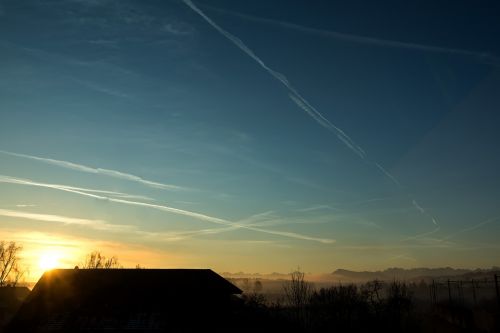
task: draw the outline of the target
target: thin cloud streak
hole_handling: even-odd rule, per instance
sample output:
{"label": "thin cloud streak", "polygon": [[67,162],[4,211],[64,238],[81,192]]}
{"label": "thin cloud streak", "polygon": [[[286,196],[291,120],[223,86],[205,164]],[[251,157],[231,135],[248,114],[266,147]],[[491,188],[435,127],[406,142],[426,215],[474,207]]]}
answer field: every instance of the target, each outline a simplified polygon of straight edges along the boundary
{"label": "thin cloud streak", "polygon": [[436,228],[429,232],[427,232],[419,234],[409,237],[406,238],[401,240],[401,242],[423,238],[427,236],[438,232],[439,230],[440,232],[441,227],[437,226]]}
{"label": "thin cloud streak", "polygon": [[152,181],[144,179],[138,176],[110,169],[96,168],[91,167],[67,161],[53,159],[23,154],[0,150],[0,153],[12,156],[34,160],[45,163],[77,171],[108,176],[110,177],[122,179],[139,183],[153,188],[157,188],[167,190],[185,190],[185,188],[179,186]]}
{"label": "thin cloud streak", "polygon": [[273,25],[297,31],[340,40],[362,44],[403,49],[415,50],[420,51],[447,54],[452,54],[470,57],[481,63],[492,65],[496,67],[500,66],[500,58],[489,53],[468,50],[456,48],[452,48],[400,41],[391,40],[380,38],[357,35],[322,29],[313,28],[278,20],[264,18],[208,6],[204,6],[208,9],[238,17],[251,21]]}
{"label": "thin cloud streak", "polygon": [[111,224],[101,220],[97,220],[78,218],[63,216],[59,215],[45,214],[34,213],[21,211],[10,210],[0,209],[0,216],[27,219],[37,221],[48,222],[52,222],[70,225],[79,225],[89,227],[96,230],[107,231],[129,231],[135,228],[133,226],[123,225],[119,225]]}
{"label": "thin cloud streak", "polygon": [[70,77],[68,78],[79,84],[91,90],[107,95],[114,97],[129,99],[130,99],[134,98],[128,94],[112,88],[106,87],[102,85],[95,83]]}
{"label": "thin cloud streak", "polygon": [[441,242],[437,239],[425,238],[414,239],[419,242],[404,244],[397,244],[393,245],[381,244],[383,245],[377,244],[359,245],[353,245],[337,246],[334,248],[341,250],[352,250],[365,251],[388,250],[399,250],[418,249],[425,248],[423,249],[434,248],[439,248],[456,249],[458,248],[455,243],[445,242]]}
{"label": "thin cloud streak", "polygon": [[240,228],[262,233],[296,239],[320,242],[327,244],[335,243],[335,240],[322,238],[313,237],[301,234],[291,232],[270,230],[257,227],[249,226],[244,224],[231,222],[231,221],[203,214],[167,206],[121,199],[94,194],[82,191],[70,186],[41,183],[23,179],[19,179],[0,175],[0,182],[5,182],[15,184],[49,188],[62,191],[102,200],[134,206],[154,209],[179,215],[193,218],[198,220],[230,227]]}
{"label": "thin cloud streak", "polygon": [[[113,197],[132,199],[139,199],[151,201],[155,201],[155,199],[146,196],[130,194],[120,192],[105,190],[101,190],[88,188],[84,188],[64,185],[56,184],[46,184],[42,187],[58,188],[62,188],[79,191],[91,193],[96,193],[109,195]],[[30,180],[23,179],[0,175],[0,182],[7,183],[16,184],[20,184],[22,185],[31,182],[31,185],[36,186],[37,183]],[[15,205],[18,207],[34,207],[37,205]]]}
{"label": "thin cloud streak", "polygon": [[413,261],[417,261],[418,260],[414,258],[409,256],[406,254],[399,254],[401,255],[396,255],[391,257],[386,260],[388,261],[392,261],[401,259]]}
{"label": "thin cloud streak", "polygon": [[309,207],[298,209],[295,210],[298,212],[306,212],[325,211],[323,210],[332,211],[339,211],[340,209],[329,205],[321,204],[317,204],[319,205],[314,205]]}
{"label": "thin cloud streak", "polygon": [[500,216],[496,216],[496,217],[491,218],[484,221],[476,224],[470,227],[462,229],[454,233],[443,238],[442,241],[449,240],[447,239],[453,238],[458,235],[464,233],[472,231],[482,227],[486,225],[500,220]]}

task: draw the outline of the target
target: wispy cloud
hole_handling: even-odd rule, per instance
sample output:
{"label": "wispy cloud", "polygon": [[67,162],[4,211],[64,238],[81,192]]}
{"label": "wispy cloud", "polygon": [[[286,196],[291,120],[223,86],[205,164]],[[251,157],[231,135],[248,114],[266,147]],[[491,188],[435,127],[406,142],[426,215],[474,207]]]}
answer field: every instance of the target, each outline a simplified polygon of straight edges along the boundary
{"label": "wispy cloud", "polygon": [[140,237],[144,237],[161,241],[175,241],[182,240],[196,236],[205,235],[216,234],[237,229],[234,227],[229,227],[205,229],[188,231],[156,232],[141,230],[136,226],[132,225],[126,225],[114,224],[98,219],[92,219],[78,218],[59,215],[35,213],[21,211],[0,209],[0,216],[15,218],[26,219],[33,221],[48,222],[70,225],[75,225],[100,231],[105,231],[125,233]]}
{"label": "wispy cloud", "polygon": [[452,249],[459,249],[456,243],[448,242],[443,242],[439,239],[435,238],[417,238],[412,243],[408,243],[382,244],[377,244],[355,245],[339,245],[335,246],[336,249],[343,250],[369,251],[390,250],[395,250],[404,251],[410,249],[421,249],[436,248],[445,249],[443,248]]}
{"label": "wispy cloud", "polygon": [[67,77],[71,80],[87,88],[109,96],[128,99],[131,99],[132,97],[130,94],[123,92],[113,88],[107,87],[103,85],[98,83],[85,80],[78,79],[71,77]]}
{"label": "wispy cloud", "polygon": [[298,212],[305,212],[322,211],[327,210],[332,211],[330,210],[337,211],[340,209],[333,207],[329,205],[319,204],[321,205],[314,205],[309,207],[298,209],[295,210]]}
{"label": "wispy cloud", "polygon": [[167,22],[163,27],[163,31],[176,36],[185,36],[190,35],[194,33],[194,28],[187,24],[183,22],[170,21],[172,22]]}
{"label": "wispy cloud", "polygon": [[402,259],[412,261],[418,261],[414,258],[409,256],[410,255],[404,254],[400,254],[398,255],[393,256],[389,258],[388,257],[388,261],[400,260]]}
{"label": "wispy cloud", "polygon": [[418,234],[413,236],[402,239],[401,241],[406,241],[413,240],[417,239],[424,238],[435,233],[436,233],[441,230],[441,227],[437,226],[436,228],[431,231],[423,233]]}
{"label": "wispy cloud", "polygon": [[500,57],[491,54],[487,52],[482,52],[457,48],[444,47],[410,42],[392,40],[374,37],[358,35],[308,27],[288,22],[265,18],[236,12],[208,6],[203,6],[209,9],[222,13],[238,17],[247,20],[277,26],[283,28],[297,31],[303,33],[311,34],[348,42],[384,47],[413,50],[427,52],[459,55],[468,57],[481,63],[489,64],[495,66],[500,66]]}
{"label": "wispy cloud", "polygon": [[116,45],[118,42],[117,40],[109,39],[93,39],[89,40],[84,41],[89,44],[104,46],[116,47]]}
{"label": "wispy cloud", "polygon": [[0,209],[0,216],[27,219],[37,221],[48,222],[52,222],[70,225],[78,225],[92,228],[92,229],[104,231],[129,231],[135,228],[129,225],[123,225],[111,224],[101,220],[96,220],[63,216],[59,215],[43,214],[20,211]]}
{"label": "wispy cloud", "polygon": [[1,153],[17,157],[29,159],[65,168],[83,172],[102,175],[122,179],[139,183],[153,188],[157,188],[167,190],[185,190],[186,188],[174,185],[157,182],[141,178],[141,177],[115,170],[99,168],[96,168],[88,166],[67,161],[59,160],[54,159],[23,154],[0,150]]}
{"label": "wispy cloud", "polygon": [[199,213],[176,208],[168,206],[135,201],[128,200],[104,196],[91,193],[80,190],[74,187],[62,185],[51,184],[36,182],[26,179],[21,179],[0,175],[0,182],[23,185],[47,188],[76,194],[97,199],[128,205],[141,207],[158,210],[178,215],[190,217],[202,221],[225,226],[228,227],[234,227],[238,229],[244,229],[262,233],[295,239],[313,241],[327,244],[334,243],[335,240],[310,236],[292,232],[264,229],[259,227],[251,226],[240,223],[236,223],[228,220]]}
{"label": "wispy cloud", "polygon": [[442,240],[444,241],[455,237],[460,234],[469,232],[480,228],[484,226],[500,220],[500,216],[495,216],[497,217],[490,218],[481,222],[466,228],[460,230],[443,238]]}
{"label": "wispy cloud", "polygon": [[[143,195],[130,194],[121,192],[109,191],[99,191],[102,192],[111,192],[106,194],[108,194],[114,197],[126,199],[130,199],[148,201],[156,201],[156,199]],[[88,192],[92,192],[97,193],[94,191],[86,191]]]}
{"label": "wispy cloud", "polygon": [[313,211],[320,210],[326,210],[345,211],[353,209],[357,211],[365,206],[376,206],[376,202],[377,203],[385,201],[388,201],[396,198],[392,196],[388,196],[386,197],[376,197],[362,200],[352,201],[343,202],[339,201],[328,203],[323,203],[313,204],[309,206],[298,208],[294,211],[303,212]]}
{"label": "wispy cloud", "polygon": [[[106,58],[94,60],[81,59],[77,57],[68,56],[67,54],[54,53],[54,52],[32,47],[27,47],[19,44],[4,40],[0,40],[0,46],[9,50],[15,50],[24,54],[30,57],[35,57],[38,61],[42,61],[47,64],[51,64],[59,68],[62,66],[70,68],[76,67],[91,72],[97,71],[100,73],[104,72],[110,74],[114,77],[120,76],[124,80],[129,82],[136,81],[140,81],[146,79],[144,75],[138,72],[130,70],[129,68],[122,67],[111,62]],[[75,78],[62,74],[57,75],[61,78],[74,80]],[[81,81],[80,83],[85,82],[89,82],[87,81]],[[122,92],[117,92],[118,94],[122,94]],[[71,43],[75,43],[73,39]]]}

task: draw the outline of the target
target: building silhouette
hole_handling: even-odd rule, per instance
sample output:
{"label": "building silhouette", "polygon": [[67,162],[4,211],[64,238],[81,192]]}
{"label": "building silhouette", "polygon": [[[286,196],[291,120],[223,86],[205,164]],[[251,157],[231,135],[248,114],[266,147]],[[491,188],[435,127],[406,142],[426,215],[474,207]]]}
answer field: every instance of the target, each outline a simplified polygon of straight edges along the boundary
{"label": "building silhouette", "polygon": [[211,270],[207,269],[58,269],[44,273],[7,328],[7,332],[111,332],[169,332],[220,331],[234,331],[235,320],[234,303],[238,303],[237,294],[241,294],[241,290]]}

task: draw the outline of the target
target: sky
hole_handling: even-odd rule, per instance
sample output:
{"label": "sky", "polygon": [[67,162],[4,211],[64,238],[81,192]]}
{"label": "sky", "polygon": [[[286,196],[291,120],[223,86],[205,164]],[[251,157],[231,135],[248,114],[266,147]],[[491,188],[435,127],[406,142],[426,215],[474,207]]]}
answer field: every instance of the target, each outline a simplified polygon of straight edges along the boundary
{"label": "sky", "polygon": [[93,249],[118,258],[124,266],[210,268],[218,272],[289,272],[299,266],[308,273],[328,273],[336,269],[373,270],[389,267],[489,267],[500,264],[500,203],[500,112],[500,3],[493,1],[408,1],[276,1],[180,0],[158,1],[79,0],[1,0],[0,5],[0,240],[15,241],[23,246],[22,258],[31,279],[37,279],[49,261],[60,267],[75,267]]}

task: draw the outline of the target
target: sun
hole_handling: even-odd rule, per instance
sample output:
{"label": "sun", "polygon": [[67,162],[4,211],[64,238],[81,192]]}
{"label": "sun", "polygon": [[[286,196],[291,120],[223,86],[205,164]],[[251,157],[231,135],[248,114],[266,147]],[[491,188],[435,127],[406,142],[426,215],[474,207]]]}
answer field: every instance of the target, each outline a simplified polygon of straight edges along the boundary
{"label": "sun", "polygon": [[55,268],[59,265],[60,254],[54,251],[46,251],[41,254],[39,258],[39,267],[43,270],[49,270]]}

